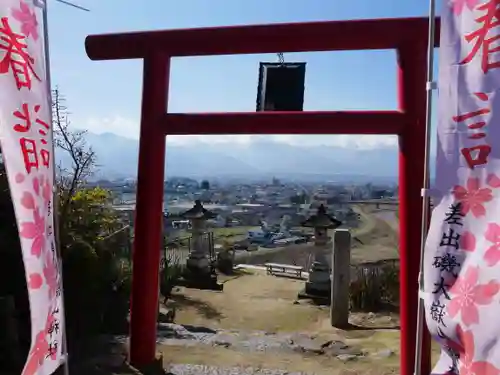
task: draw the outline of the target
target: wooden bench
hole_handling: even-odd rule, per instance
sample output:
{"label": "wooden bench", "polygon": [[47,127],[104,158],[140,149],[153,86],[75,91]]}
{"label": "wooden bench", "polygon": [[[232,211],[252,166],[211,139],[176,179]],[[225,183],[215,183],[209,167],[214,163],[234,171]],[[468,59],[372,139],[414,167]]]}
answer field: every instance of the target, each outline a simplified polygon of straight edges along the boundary
{"label": "wooden bench", "polygon": [[273,275],[277,273],[287,274],[291,273],[296,275],[295,276],[300,278],[302,277],[302,273],[305,269],[301,266],[290,265],[284,264],[270,263],[266,263],[265,265],[267,274],[269,275]]}

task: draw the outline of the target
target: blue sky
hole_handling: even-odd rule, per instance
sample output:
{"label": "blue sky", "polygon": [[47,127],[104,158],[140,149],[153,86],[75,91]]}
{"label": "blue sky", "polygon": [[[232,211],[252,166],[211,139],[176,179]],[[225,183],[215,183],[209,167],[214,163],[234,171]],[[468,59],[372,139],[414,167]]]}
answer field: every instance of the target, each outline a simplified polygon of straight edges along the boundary
{"label": "blue sky", "polygon": [[[250,1],[236,0],[140,0],[74,0],[80,4],[91,9],[89,14],[53,1],[49,0],[49,22],[53,84],[58,86],[66,97],[74,126],[96,132],[110,132],[137,139],[141,88],[141,61],[115,61],[95,62],[88,60],[84,50],[84,39],[89,34],[111,32],[227,25],[391,17],[427,16],[429,2],[422,0],[254,0]],[[350,52],[285,54],[285,61],[307,61],[305,110],[360,109],[396,109],[396,63],[394,51],[356,51]],[[276,55],[239,55],[233,56],[174,59],[171,70],[169,112],[255,111],[256,87],[259,61],[277,61]],[[277,140],[293,143],[305,142],[312,144],[324,143],[347,146],[354,143],[364,147],[393,144],[397,141],[393,137],[315,136],[304,138],[281,136]],[[247,142],[252,140],[247,137],[225,138],[219,137],[218,141]],[[174,142],[192,142],[194,139],[178,138],[168,140]]]}

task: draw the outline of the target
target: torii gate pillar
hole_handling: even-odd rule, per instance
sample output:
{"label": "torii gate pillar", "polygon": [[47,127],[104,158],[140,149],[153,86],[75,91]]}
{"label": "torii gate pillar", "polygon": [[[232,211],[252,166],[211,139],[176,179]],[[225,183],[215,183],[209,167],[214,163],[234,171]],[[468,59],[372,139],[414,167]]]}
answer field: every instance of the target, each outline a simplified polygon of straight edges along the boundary
{"label": "torii gate pillar", "polygon": [[[400,228],[399,251],[400,255],[401,375],[412,375],[414,368],[419,263],[420,259],[421,190],[424,172],[426,76],[426,56],[428,32],[428,18],[407,18],[264,25],[156,31],[87,36],[86,51],[91,60],[144,59],[142,111],[139,156],[135,237],[133,256],[133,281],[131,305],[130,360],[135,366],[144,366],[154,361],[156,354],[156,326],[159,292],[159,277],[165,146],[165,135],[199,134],[378,134],[399,136],[399,166]],[[332,112],[280,112],[185,114],[166,113],[168,93],[169,63],[171,57],[234,54],[353,50],[396,49],[398,57],[398,94],[399,110],[386,111]],[[423,350],[422,375],[430,374],[430,340],[426,334]]]}

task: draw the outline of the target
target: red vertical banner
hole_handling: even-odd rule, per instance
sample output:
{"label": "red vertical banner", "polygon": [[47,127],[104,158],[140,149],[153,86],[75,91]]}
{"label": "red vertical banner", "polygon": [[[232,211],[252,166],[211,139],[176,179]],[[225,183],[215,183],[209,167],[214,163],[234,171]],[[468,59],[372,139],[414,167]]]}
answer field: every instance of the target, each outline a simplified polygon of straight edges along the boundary
{"label": "red vertical banner", "polygon": [[438,112],[438,146],[436,164],[436,182],[433,190],[438,192],[426,244],[424,262],[424,286],[427,322],[429,329],[442,347],[442,355],[434,370],[434,374],[500,374],[500,324],[498,317],[500,310],[500,125],[500,96],[496,95],[500,88],[500,0],[455,0],[443,2],[438,85],[439,89]]}
{"label": "red vertical banner", "polygon": [[31,348],[22,375],[48,375],[53,373],[63,361],[62,355],[64,319],[61,284],[62,279],[54,234],[54,168],[53,139],[51,123],[50,93],[46,79],[48,68],[45,64],[45,49],[43,37],[42,16],[44,2],[29,0],[3,0],[0,6],[0,143],[16,215],[27,280],[31,314]]}

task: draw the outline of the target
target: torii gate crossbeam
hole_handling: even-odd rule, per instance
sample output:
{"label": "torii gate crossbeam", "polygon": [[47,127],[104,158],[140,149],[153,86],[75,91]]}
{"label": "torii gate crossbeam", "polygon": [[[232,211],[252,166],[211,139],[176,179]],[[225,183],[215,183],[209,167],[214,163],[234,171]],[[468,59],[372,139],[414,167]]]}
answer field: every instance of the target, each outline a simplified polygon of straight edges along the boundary
{"label": "torii gate crossbeam", "polygon": [[[400,230],[399,245],[400,261],[401,375],[412,375],[414,368],[419,262],[420,253],[421,195],[424,167],[426,87],[426,57],[428,30],[428,18],[406,18],[302,23],[170,30],[87,36],[86,51],[91,60],[144,59],[143,86],[133,262],[133,279],[131,308],[130,359],[133,364],[142,366],[154,361],[156,352],[156,326],[159,292],[159,273],[165,151],[165,136],[184,134],[393,134],[399,136],[399,210]],[[167,113],[170,57],[233,54],[355,50],[396,49],[398,61],[398,111],[213,113],[205,114],[181,114]],[[430,344],[428,334],[424,341],[422,374],[430,374]]]}

